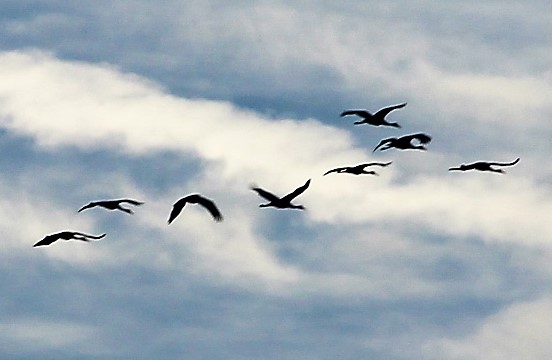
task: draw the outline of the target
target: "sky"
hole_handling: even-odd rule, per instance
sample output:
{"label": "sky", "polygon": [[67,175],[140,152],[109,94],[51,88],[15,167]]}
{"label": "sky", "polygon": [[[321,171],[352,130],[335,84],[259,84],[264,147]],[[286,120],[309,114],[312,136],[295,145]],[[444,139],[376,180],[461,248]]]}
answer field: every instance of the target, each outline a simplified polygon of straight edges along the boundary
{"label": "sky", "polygon": [[[552,24],[548,1],[319,1],[74,1],[0,0],[0,217],[1,243],[0,357],[12,359],[402,359],[452,360],[545,359],[552,355],[552,167],[549,156],[552,151]],[[344,109],[377,109],[404,102],[408,105],[388,115],[401,129],[353,125],[354,118],[338,116]],[[433,137],[427,151],[371,151],[381,139],[423,131]],[[305,211],[257,207],[264,201],[249,187],[259,186],[283,197],[310,178],[311,186],[295,200]],[[170,226],[166,222],[174,201],[195,192],[214,200],[225,219],[217,224],[202,207],[189,205]],[[145,202],[132,215],[95,208],[78,213],[78,209],[92,200],[130,198]],[[59,241],[47,247],[31,247],[43,236],[65,230],[108,235],[99,242]],[[447,168],[480,160],[507,162],[522,159],[503,174],[476,172],[448,172]],[[374,161],[393,163],[377,170],[380,176],[323,173],[332,168]]]}

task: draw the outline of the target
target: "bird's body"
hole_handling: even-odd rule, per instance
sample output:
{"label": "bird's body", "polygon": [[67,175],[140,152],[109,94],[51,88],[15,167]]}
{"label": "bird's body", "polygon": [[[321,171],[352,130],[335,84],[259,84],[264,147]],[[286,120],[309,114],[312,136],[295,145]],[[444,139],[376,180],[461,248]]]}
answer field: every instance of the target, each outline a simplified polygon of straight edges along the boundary
{"label": "bird's body", "polygon": [[375,126],[388,126],[400,128],[401,127],[398,123],[394,122],[388,122],[385,118],[390,112],[396,109],[403,108],[408,103],[404,103],[395,105],[380,109],[376,113],[372,114],[366,110],[347,110],[343,111],[340,115],[342,117],[349,115],[355,115],[360,117],[364,120],[354,122],[355,125],[364,124],[369,124]]}
{"label": "bird's body", "polygon": [[291,201],[296,197],[305,191],[309,187],[311,179],[309,179],[305,184],[299,187],[292,192],[288,194],[281,198],[261,188],[257,187],[251,187],[251,190],[255,191],[260,196],[264,198],[270,202],[264,204],[260,204],[259,207],[274,207],[282,209],[296,209],[305,210],[304,206],[292,204]]}
{"label": "bird's body", "polygon": [[374,175],[379,175],[374,171],[369,171],[365,170],[366,167],[373,166],[378,166],[385,167],[391,164],[392,162],[385,163],[375,162],[370,163],[365,163],[353,166],[349,166],[336,168],[328,171],[324,174],[324,176],[331,173],[347,173],[357,175],[365,174]]}
{"label": "bird's body", "polygon": [[101,239],[107,235],[105,233],[101,235],[97,236],[78,232],[68,231],[64,231],[52,234],[46,236],[40,241],[33,245],[33,247],[44,246],[49,245],[58,240],[63,240],[67,241],[72,240],[77,240],[81,241],[88,242],[92,240],[97,240]]}
{"label": "bird's body", "polygon": [[78,212],[94,207],[99,206],[97,207],[102,207],[109,210],[118,210],[123,211],[129,214],[133,214],[132,210],[121,206],[122,203],[127,203],[132,205],[137,206],[144,204],[145,203],[130,199],[119,199],[117,200],[107,200],[93,201],[79,209]]}
{"label": "bird's body", "polygon": [[[374,152],[381,147],[380,151],[386,150],[391,148],[395,148],[403,150],[408,149],[427,150],[424,145],[429,143],[431,140],[431,136],[423,133],[412,134],[403,136],[398,138],[389,138],[381,140],[379,144],[374,148],[373,152]],[[420,144],[413,144],[412,140],[416,140]]]}
{"label": "bird's body", "polygon": [[469,164],[462,164],[458,167],[453,167],[449,168],[449,171],[467,171],[469,170],[486,171],[498,173],[506,173],[501,169],[496,169],[492,166],[512,166],[516,164],[521,160],[518,157],[517,159],[509,163],[490,162],[480,161]]}
{"label": "bird's body", "polygon": [[198,204],[202,206],[209,211],[209,212],[213,217],[215,221],[219,222],[223,220],[223,217],[219,210],[213,201],[204,197],[199,194],[190,194],[180,199],[174,203],[173,207],[169,216],[168,223],[169,224],[180,214],[184,207],[187,203]]}

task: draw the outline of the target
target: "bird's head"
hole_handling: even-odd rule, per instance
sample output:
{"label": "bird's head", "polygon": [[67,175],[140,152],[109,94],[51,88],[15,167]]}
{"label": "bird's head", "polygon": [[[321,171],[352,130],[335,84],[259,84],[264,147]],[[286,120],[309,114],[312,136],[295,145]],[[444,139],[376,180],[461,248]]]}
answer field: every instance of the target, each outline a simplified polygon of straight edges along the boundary
{"label": "bird's head", "polygon": [[464,164],[459,165],[461,166],[456,167],[452,167],[447,170],[451,171],[465,171],[466,169],[466,165]]}

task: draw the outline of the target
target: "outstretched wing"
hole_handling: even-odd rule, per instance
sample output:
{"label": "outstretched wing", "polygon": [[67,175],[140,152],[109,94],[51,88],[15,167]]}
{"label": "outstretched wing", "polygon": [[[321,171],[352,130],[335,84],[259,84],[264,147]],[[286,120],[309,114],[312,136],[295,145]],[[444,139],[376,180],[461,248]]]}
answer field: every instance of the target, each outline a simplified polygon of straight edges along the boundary
{"label": "outstretched wing", "polygon": [[279,201],[280,199],[279,197],[261,188],[252,186],[251,189],[252,190],[256,192],[257,192],[257,194],[269,201]]}
{"label": "outstretched wing", "polygon": [[188,200],[191,202],[196,203],[202,206],[206,209],[207,209],[214,219],[214,220],[219,222],[223,220],[222,214],[221,213],[213,201],[202,196],[197,194],[195,195],[191,195],[192,200]]}
{"label": "outstretched wing", "polygon": [[379,148],[384,145],[391,142],[392,141],[396,139],[394,138],[389,138],[381,140],[379,144],[374,148],[373,152],[374,152]]}
{"label": "outstretched wing", "polygon": [[170,223],[179,215],[186,204],[187,202],[187,197],[185,197],[178,200],[178,201],[174,203],[168,219],[168,224],[172,224]]}
{"label": "outstretched wing", "polygon": [[323,176],[324,176],[331,173],[336,172],[340,172],[345,170],[349,168],[347,167],[341,167],[337,168],[330,170],[323,174]]}
{"label": "outstretched wing", "polygon": [[517,159],[509,163],[491,162],[490,161],[489,165],[494,166],[512,166],[516,164],[520,161],[520,158],[517,158]]}
{"label": "outstretched wing", "polygon": [[340,115],[342,117],[349,115],[356,115],[364,118],[371,117],[372,115],[372,114],[365,110],[345,110],[347,111],[343,111]]}
{"label": "outstretched wing", "polygon": [[377,111],[374,115],[375,116],[380,116],[383,118],[390,112],[396,109],[402,108],[407,105],[407,103],[403,103],[401,104],[395,105],[383,108]]}
{"label": "outstretched wing", "polygon": [[286,195],[281,199],[284,201],[289,202],[296,197],[302,193],[309,187],[311,179],[308,179],[305,184],[299,187],[292,192]]}
{"label": "outstretched wing", "polygon": [[126,203],[137,206],[144,204],[144,202],[137,201],[132,199],[119,199],[121,200],[116,200],[120,203]]}
{"label": "outstretched wing", "polygon": [[33,247],[44,246],[50,245],[51,244],[59,239],[60,238],[54,235],[47,235],[41,240],[34,244]]}
{"label": "outstretched wing", "polygon": [[417,134],[413,134],[402,137],[405,138],[409,138],[410,140],[411,141],[415,139],[419,141],[422,144],[427,144],[431,141],[432,137],[424,133],[415,133]]}

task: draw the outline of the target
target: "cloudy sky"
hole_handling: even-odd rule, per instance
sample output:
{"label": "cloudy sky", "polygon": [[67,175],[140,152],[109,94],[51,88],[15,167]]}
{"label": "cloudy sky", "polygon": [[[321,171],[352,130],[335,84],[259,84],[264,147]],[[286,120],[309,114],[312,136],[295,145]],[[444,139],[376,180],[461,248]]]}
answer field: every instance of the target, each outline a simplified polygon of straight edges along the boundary
{"label": "cloudy sky", "polygon": [[[549,155],[552,151],[552,25],[548,1],[323,1],[145,1],[0,0],[0,214],[1,244],[0,357],[12,359],[431,359],[545,359],[552,354],[552,167]],[[376,109],[405,101],[409,105],[388,115],[402,129],[352,125],[354,119],[338,117],[345,108]],[[307,211],[258,208],[263,200],[248,188],[254,184],[283,196],[311,178],[311,187],[296,199]],[[166,222],[173,202],[190,193],[200,193],[216,201],[226,220],[217,224],[201,207],[189,206],[169,227]],[[427,151],[371,151],[382,138],[423,131],[433,136]],[[35,249],[31,246],[46,235],[64,230],[108,235],[98,243],[61,242]],[[394,161],[377,176],[321,175],[330,168],[370,161]],[[76,213],[88,201],[127,197],[146,202],[131,215],[96,208]],[[504,174],[446,171],[449,167],[481,160],[509,162],[520,156],[521,161]]]}

